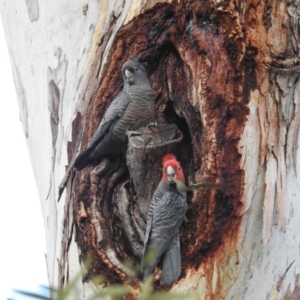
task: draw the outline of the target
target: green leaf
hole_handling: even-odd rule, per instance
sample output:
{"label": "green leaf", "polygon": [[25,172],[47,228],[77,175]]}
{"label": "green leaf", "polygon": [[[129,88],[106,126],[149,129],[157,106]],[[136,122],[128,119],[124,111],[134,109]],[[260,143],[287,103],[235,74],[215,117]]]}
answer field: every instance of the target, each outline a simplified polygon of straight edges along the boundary
{"label": "green leaf", "polygon": [[75,277],[66,284],[66,286],[59,289],[58,290],[58,295],[57,299],[59,300],[63,300],[67,299],[67,298],[72,291],[73,293],[76,288],[77,283],[78,283],[81,276],[82,276],[82,272],[79,272]]}
{"label": "green leaf", "polygon": [[30,297],[36,299],[48,300],[52,300],[52,299],[46,296],[36,293],[30,292],[19,290],[14,290],[14,292],[24,295],[28,297]]}
{"label": "green leaf", "polygon": [[176,184],[177,190],[181,192],[194,191],[199,188],[223,188],[227,186],[229,184],[225,183],[219,183],[203,182],[192,184],[191,186],[187,187],[182,181],[175,179],[174,180]]}
{"label": "green leaf", "polygon": [[147,266],[156,256],[155,254],[155,250],[153,249],[149,249],[145,255],[144,256],[142,260],[141,267],[142,270],[143,268],[143,266]]}
{"label": "green leaf", "polygon": [[109,296],[113,298],[111,299],[123,297],[130,293],[130,289],[128,286],[114,285],[109,287],[108,287],[97,293],[88,300],[95,300],[100,298],[101,300],[101,297],[107,297]]}
{"label": "green leaf", "polygon": [[96,276],[90,280],[96,285],[102,285],[100,284],[104,283],[105,279],[105,277],[101,275],[97,275],[99,276]]}
{"label": "green leaf", "polygon": [[171,292],[159,292],[152,294],[149,298],[148,296],[147,300],[182,300],[195,299],[196,297],[196,293],[187,293],[187,294]]}
{"label": "green leaf", "polygon": [[57,292],[57,289],[53,288],[49,286],[43,285],[39,285],[40,288],[47,290],[51,292]]}
{"label": "green leaf", "polygon": [[145,300],[149,299],[149,297],[151,293],[152,281],[152,277],[150,276],[144,280],[142,285],[141,292],[139,298],[139,300]]}

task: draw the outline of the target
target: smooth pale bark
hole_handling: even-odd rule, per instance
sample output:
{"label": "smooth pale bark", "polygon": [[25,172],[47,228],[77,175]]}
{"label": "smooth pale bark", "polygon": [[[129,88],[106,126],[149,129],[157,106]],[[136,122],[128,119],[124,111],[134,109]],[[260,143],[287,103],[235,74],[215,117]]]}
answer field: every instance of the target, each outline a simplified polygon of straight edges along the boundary
{"label": "smooth pale bark", "polygon": [[[136,241],[135,235],[124,250],[122,239],[102,223],[102,219],[124,221],[125,235],[132,236],[131,215],[124,214],[128,206],[125,181],[110,188],[112,203],[119,207],[116,215],[105,214],[109,211],[105,206],[99,208],[99,203],[111,203],[98,198],[100,187],[106,188],[99,175],[105,167],[105,161],[97,168],[91,168],[70,178],[66,190],[57,204],[58,189],[66,169],[78,152],[86,147],[105,109],[121,86],[120,66],[132,53],[149,62],[149,77],[157,96],[156,101],[159,122],[174,120],[183,135],[182,158],[189,183],[208,179],[212,181],[232,181],[234,185],[223,191],[196,191],[191,200],[188,215],[189,222],[182,227],[183,276],[170,289],[178,291],[198,290],[200,299],[297,299],[300,293],[300,236],[298,232],[300,225],[299,179],[300,165],[299,133],[300,125],[299,100],[299,43],[298,4],[278,1],[223,1],[71,1],[24,1],[6,0],[1,2],[1,13],[11,59],[20,108],[20,114],[27,140],[43,210],[47,240],[47,260],[50,284],[64,284],[77,273],[84,257],[89,256],[100,259],[88,275],[110,272],[122,282],[127,282],[126,274],[130,273],[121,262],[124,256],[136,263],[141,250],[130,251]],[[99,288],[88,282],[77,287],[83,298]],[[153,182],[147,180],[148,187],[158,181],[157,170],[153,170]],[[103,240],[110,243],[104,251],[99,245]],[[138,238],[143,238],[142,225],[138,229]],[[125,169],[120,168],[118,176],[124,176]],[[144,187],[136,187],[137,195]],[[136,280],[136,290],[140,283]]]}
{"label": "smooth pale bark", "polygon": [[[89,60],[92,55],[92,48],[95,29],[99,21],[99,1],[38,1],[1,1],[1,8],[2,20],[6,36],[19,103],[20,115],[27,141],[32,164],[36,180],[44,218],[47,246],[47,263],[50,285],[57,285],[58,271],[62,233],[64,202],[56,203],[58,186],[64,174],[67,163],[66,145],[70,138],[71,122],[74,116],[87,77]],[[79,263],[77,254],[77,259],[70,258],[74,269],[70,274],[77,273]],[[88,4],[88,10],[84,15],[84,6]],[[79,251],[73,247],[75,254]]]}

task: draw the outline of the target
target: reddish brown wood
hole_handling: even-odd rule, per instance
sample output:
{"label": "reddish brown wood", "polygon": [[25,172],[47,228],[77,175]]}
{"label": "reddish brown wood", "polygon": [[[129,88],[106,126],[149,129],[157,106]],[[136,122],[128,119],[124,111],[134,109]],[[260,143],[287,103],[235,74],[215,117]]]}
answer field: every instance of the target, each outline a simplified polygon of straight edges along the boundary
{"label": "reddish brown wood", "polygon": [[[172,4],[158,4],[152,9],[139,16],[121,28],[116,37],[95,93],[91,96],[84,119],[85,129],[77,135],[81,142],[81,150],[86,148],[108,105],[122,87],[121,66],[132,54],[137,54],[141,60],[148,63],[149,76],[156,96],[157,119],[159,123],[175,123],[183,135],[183,139],[178,147],[173,149],[181,163],[189,183],[198,181],[229,182],[235,183],[224,190],[201,189],[189,196],[188,222],[182,226],[181,233],[183,271],[181,276],[185,276],[187,270],[197,271],[201,263],[205,266],[208,274],[212,274],[209,258],[219,249],[236,243],[240,221],[239,213],[243,188],[243,172],[240,167],[240,155],[237,148],[237,144],[243,131],[248,113],[247,105],[250,91],[257,86],[256,71],[256,63],[257,47],[251,44],[249,35],[244,34],[247,28],[253,25],[248,24],[252,8],[246,10],[246,23],[242,25],[242,9],[237,2],[224,1],[219,4],[209,1],[176,1]],[[96,190],[92,189],[92,174],[97,167],[93,165],[75,176],[72,191],[74,195],[74,215],[83,209],[87,212],[83,217],[78,217],[76,224],[76,239],[84,257],[89,256],[94,260],[89,275],[105,274],[108,282],[123,282],[127,280],[125,272],[111,263],[104,252],[111,248],[120,261],[128,259],[136,263],[140,262],[139,250],[134,252],[132,243],[126,236],[121,220],[124,216],[116,211],[121,197],[125,197],[124,189],[128,191],[127,181],[129,176],[124,153],[121,157],[116,158],[105,173],[94,176]],[[98,244],[96,230],[91,221],[92,215],[93,196],[97,198],[94,207],[100,215],[101,223],[104,239]],[[99,59],[103,52],[105,40],[99,43]],[[135,211],[136,220],[144,220],[141,212]],[[96,62],[91,77],[98,73]],[[149,168],[154,157],[147,156]],[[151,182],[155,187],[158,176]],[[77,130],[77,122],[72,130]],[[153,163],[158,164],[156,156]],[[75,136],[73,142],[78,143]]]}
{"label": "reddish brown wood", "polygon": [[[181,1],[181,4],[159,4],[149,11],[130,22],[119,31],[95,95],[88,108],[82,142],[82,150],[86,147],[105,110],[109,103],[121,88],[121,67],[131,54],[135,54],[148,63],[149,76],[156,94],[157,118],[159,122],[175,123],[183,134],[183,143],[175,151],[190,181],[202,180],[235,182],[235,186],[224,190],[203,190],[196,192],[190,201],[187,215],[189,222],[182,227],[183,276],[188,268],[196,268],[224,242],[224,236],[230,233],[231,238],[229,242],[233,242],[237,234],[239,219],[238,214],[243,174],[239,166],[240,158],[237,149],[237,141],[243,129],[248,111],[246,105],[250,87],[244,83],[245,72],[252,72],[254,50],[243,53],[244,44],[241,35],[242,29],[237,18],[232,13],[235,8],[215,7],[205,1],[197,4],[198,1]],[[127,239],[114,239],[113,235],[107,236],[105,244],[96,245],[94,229],[89,218],[85,217],[76,224],[78,242],[83,252],[94,259],[93,273],[105,275],[110,282],[124,281],[119,270],[104,262],[105,260],[99,253],[107,248],[118,249],[125,254],[118,259],[131,259],[137,264],[140,258],[133,252]],[[122,168],[112,180],[112,173],[100,175],[98,185],[98,199],[103,197],[96,205],[103,218],[103,225],[111,234],[116,230],[113,203],[120,200],[111,199],[114,189],[122,178],[127,178],[126,171],[121,161],[117,160],[113,169]],[[74,187],[75,199],[75,214],[82,202],[88,212],[91,206],[90,175],[92,166],[84,172],[76,175]]]}

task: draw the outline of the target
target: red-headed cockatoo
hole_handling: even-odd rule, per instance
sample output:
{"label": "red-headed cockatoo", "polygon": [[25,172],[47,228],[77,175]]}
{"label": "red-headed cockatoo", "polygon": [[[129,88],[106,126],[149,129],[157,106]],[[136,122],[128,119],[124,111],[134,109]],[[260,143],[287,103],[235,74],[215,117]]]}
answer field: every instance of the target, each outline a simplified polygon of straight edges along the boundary
{"label": "red-headed cockatoo", "polygon": [[147,265],[143,265],[142,270],[144,277],[150,276],[158,262],[162,259],[162,272],[160,282],[162,284],[169,284],[177,280],[181,273],[181,264],[180,241],[179,229],[185,217],[185,213],[187,208],[186,192],[181,192],[177,189],[175,180],[184,183],[185,179],[181,165],[173,154],[167,154],[162,158],[163,170],[162,178],[154,193],[149,208],[147,218],[147,225],[144,243],[144,257],[149,252],[151,260]]}

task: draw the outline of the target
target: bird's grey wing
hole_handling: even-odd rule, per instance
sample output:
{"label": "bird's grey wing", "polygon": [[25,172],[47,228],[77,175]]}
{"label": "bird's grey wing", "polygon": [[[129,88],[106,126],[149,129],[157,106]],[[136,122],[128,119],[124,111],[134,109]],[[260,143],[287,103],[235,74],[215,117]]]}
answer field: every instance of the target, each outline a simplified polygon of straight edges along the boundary
{"label": "bird's grey wing", "polygon": [[186,198],[181,194],[177,192],[171,191],[167,191],[164,195],[161,201],[158,205],[154,207],[153,215],[152,228],[149,240],[149,249],[154,252],[156,257],[160,257],[167,251],[174,236],[177,232],[182,223],[185,214],[186,202]]}
{"label": "bird's grey wing", "polygon": [[181,262],[180,243],[179,232],[178,230],[172,241],[168,250],[165,254],[163,258],[162,267],[162,272],[160,282],[161,285],[165,284],[169,284],[177,280],[179,277],[181,273]]}
{"label": "bird's grey wing", "polygon": [[126,92],[123,89],[116,97],[112,102],[106,111],[101,121],[92,138],[90,142],[89,148],[91,148],[98,144],[108,134],[110,134],[113,128],[113,127],[116,123],[123,115],[130,101],[130,99]]}
{"label": "bird's grey wing", "polygon": [[151,231],[153,219],[153,212],[156,206],[158,206],[160,202],[163,197],[164,193],[166,192],[164,184],[161,182],[160,182],[153,195],[148,209],[147,216],[147,223],[145,236],[144,241],[144,256],[148,249],[149,239],[149,238]]}
{"label": "bird's grey wing", "polygon": [[[149,253],[148,250],[149,242],[149,238],[151,231],[152,226],[153,208],[153,203],[151,202],[148,210],[147,219],[147,224],[145,236],[144,241],[143,255],[142,260],[141,267],[141,271],[144,277],[144,278],[150,275],[152,272],[157,262],[156,259],[154,262],[153,259],[151,257],[147,257],[147,255],[152,256],[152,253]],[[147,260],[148,260],[151,259],[151,265],[149,265],[149,263]]]}
{"label": "bird's grey wing", "polygon": [[148,253],[149,237],[151,232],[152,224],[153,213],[155,201],[152,200],[155,199],[155,196],[157,192],[157,190],[156,190],[153,196],[148,209],[147,218],[147,222],[145,235],[144,242],[143,254],[142,261],[142,273],[145,266],[145,257]]}
{"label": "bird's grey wing", "polygon": [[164,186],[165,185],[160,182],[153,195],[148,209],[147,218],[147,223],[145,236],[144,241],[144,245],[142,263],[142,271],[144,274],[144,276],[148,276],[152,273],[152,269],[155,267],[156,263],[157,262],[153,262],[153,267],[149,266],[149,264],[147,268],[147,262],[145,262],[145,256],[148,254],[152,257],[152,253],[148,253],[149,239],[151,233],[153,217],[153,212],[155,208],[155,206],[159,205],[159,203],[161,200],[165,191]]}
{"label": "bird's grey wing", "polygon": [[[151,261],[147,265],[143,266],[143,276],[146,277],[150,275],[153,271],[156,265],[162,256],[167,252],[174,237],[174,235],[178,233],[179,228],[182,223],[184,217],[186,205],[186,197],[180,193],[173,191],[168,191],[163,194],[162,198],[156,202],[153,201],[154,204],[151,212],[152,216],[152,222],[150,222],[151,226],[150,231],[148,234],[148,241],[147,238],[147,231],[146,233],[144,251],[144,253],[150,253],[153,257]],[[148,227],[148,221],[147,224]]]}
{"label": "bird's grey wing", "polygon": [[105,143],[106,141],[110,139],[112,130],[114,126],[117,122],[119,119],[120,118],[116,118],[110,125],[105,132],[106,133],[102,136],[100,136],[98,140],[93,143],[95,144],[92,145],[87,149],[81,153],[79,154],[74,163],[75,168],[79,171],[86,167],[89,163],[90,161],[90,154],[92,154],[95,149],[100,142],[100,141]]}
{"label": "bird's grey wing", "polygon": [[153,209],[154,209],[151,201],[148,211],[147,216],[147,220],[146,231],[144,241],[144,256],[146,252],[147,252],[149,239],[150,234],[152,225]]}
{"label": "bird's grey wing", "polygon": [[129,103],[129,98],[127,94],[122,90],[116,97],[112,102],[106,111],[103,118],[100,123],[92,138],[88,148],[86,150],[79,154],[74,163],[74,167],[79,171],[86,167],[90,161],[90,155],[95,149],[99,144],[102,141],[108,140],[115,125],[122,116],[127,107]]}

